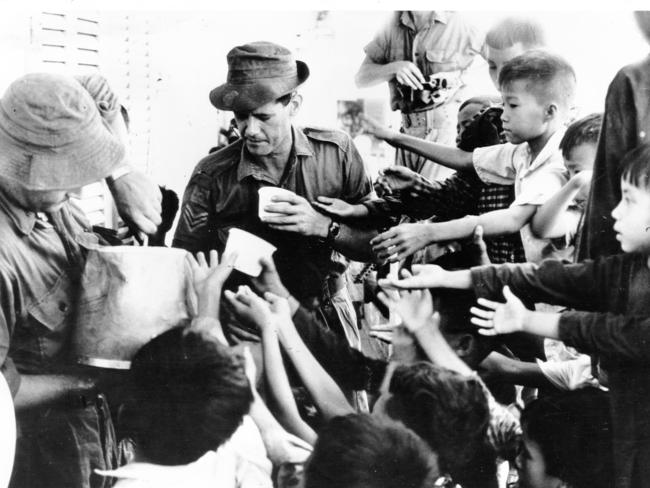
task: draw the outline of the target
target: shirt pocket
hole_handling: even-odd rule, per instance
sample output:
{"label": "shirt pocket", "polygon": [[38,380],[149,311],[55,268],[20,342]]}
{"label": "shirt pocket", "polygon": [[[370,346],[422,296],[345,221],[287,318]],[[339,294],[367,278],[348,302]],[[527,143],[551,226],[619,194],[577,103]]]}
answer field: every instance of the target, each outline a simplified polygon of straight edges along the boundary
{"label": "shirt pocket", "polygon": [[450,51],[438,49],[428,50],[425,53],[425,57],[427,65],[425,76],[427,76],[438,72],[453,71],[457,70],[459,57],[456,53]]}
{"label": "shirt pocket", "polygon": [[37,352],[40,360],[53,359],[62,351],[67,342],[73,319],[74,300],[73,285],[66,273],[63,273],[49,291],[28,308],[27,312],[29,317],[32,344],[37,345],[37,351],[31,351],[32,353]]}

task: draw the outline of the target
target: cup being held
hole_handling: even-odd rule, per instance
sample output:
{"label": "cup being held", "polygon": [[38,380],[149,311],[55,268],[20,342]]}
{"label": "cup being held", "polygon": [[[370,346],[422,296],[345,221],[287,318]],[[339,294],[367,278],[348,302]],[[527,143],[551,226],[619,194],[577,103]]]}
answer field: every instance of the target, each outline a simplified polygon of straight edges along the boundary
{"label": "cup being held", "polygon": [[259,188],[258,192],[259,198],[259,205],[258,209],[259,218],[262,219],[265,217],[281,215],[275,212],[269,212],[264,210],[265,207],[276,202],[272,202],[272,197],[279,197],[294,196],[297,194],[284,188],[269,186]]}
{"label": "cup being held", "polygon": [[234,268],[241,272],[254,277],[259,276],[262,270],[260,259],[264,257],[270,257],[275,252],[276,247],[255,235],[237,228],[230,228],[229,234],[224,253],[226,255],[232,252],[236,252],[237,256],[234,264]]}

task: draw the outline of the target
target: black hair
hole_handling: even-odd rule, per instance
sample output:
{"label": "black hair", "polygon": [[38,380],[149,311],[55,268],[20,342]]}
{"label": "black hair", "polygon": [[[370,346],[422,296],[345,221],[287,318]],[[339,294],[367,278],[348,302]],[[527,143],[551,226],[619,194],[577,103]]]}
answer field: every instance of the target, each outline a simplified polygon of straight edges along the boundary
{"label": "black hair", "polygon": [[244,361],[242,357],[207,333],[182,327],[176,327],[165,332],[150,341],[138,351],[132,361],[131,374],[133,385],[133,436],[140,452],[151,462],[163,465],[179,465],[193,462],[210,450],[214,450],[230,438],[241,423],[244,415],[248,412],[253,398],[244,369]]}
{"label": "black hair", "polygon": [[499,50],[509,48],[520,42],[525,48],[531,48],[544,46],[546,42],[544,31],[540,23],[534,19],[519,17],[507,17],[498,22],[487,32],[485,41],[488,46]]}
{"label": "black hair", "polygon": [[305,488],[431,488],[439,475],[435,455],[423,440],[400,424],[362,414],[353,414],[332,419],[321,430],[305,471]]}
{"label": "black hair", "polygon": [[546,473],[560,479],[575,488],[603,488],[613,486],[612,445],[609,399],[606,393],[594,388],[586,388],[538,399],[526,406],[522,415],[521,422],[525,437],[538,445],[544,458]]}
{"label": "black hair", "polygon": [[494,97],[486,95],[471,97],[462,102],[458,110],[458,112],[462,111],[465,107],[473,104],[480,105],[482,109],[488,108],[489,107],[500,103],[500,99],[498,97]]}
{"label": "black hair", "polygon": [[570,159],[571,151],[580,145],[586,143],[597,144],[600,133],[603,118],[602,113],[593,113],[576,121],[569,125],[564,135],[559,144],[562,154],[565,159]]}
{"label": "black hair", "polygon": [[488,448],[486,443],[489,420],[489,410],[487,396],[478,378],[465,376],[458,373],[427,362],[419,362],[414,364],[398,366],[393,373],[389,387],[390,396],[386,403],[386,412],[390,417],[402,422],[423,438],[438,455],[438,462],[442,471],[450,474],[455,481],[463,486],[481,486],[480,478],[484,481],[494,476],[494,453]]}
{"label": "black hair", "polygon": [[539,102],[543,104],[551,102],[557,103],[559,108],[566,111],[573,106],[576,79],[574,70],[565,59],[555,54],[541,50],[532,50],[517,56],[505,63],[499,74],[498,83],[501,91],[506,89],[513,83],[519,81],[525,82],[528,91],[536,97]]}
{"label": "black hair", "polygon": [[650,190],[650,143],[642,144],[627,152],[620,162],[620,166],[623,168],[621,176],[622,180],[640,189]]}

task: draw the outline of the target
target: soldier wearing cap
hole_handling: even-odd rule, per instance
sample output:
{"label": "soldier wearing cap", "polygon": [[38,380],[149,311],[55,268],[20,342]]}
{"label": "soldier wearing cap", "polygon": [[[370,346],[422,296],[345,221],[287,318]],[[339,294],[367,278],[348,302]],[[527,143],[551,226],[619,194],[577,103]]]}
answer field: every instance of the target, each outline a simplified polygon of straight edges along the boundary
{"label": "soldier wearing cap", "polygon": [[[274,259],[280,276],[293,296],[310,305],[320,300],[325,279],[332,266],[331,256],[334,249],[355,260],[370,259],[369,239],[377,232],[352,227],[318,212],[311,203],[319,196],[337,197],[351,203],[358,203],[370,197],[371,185],[359,155],[349,136],[339,131],[295,126],[292,121],[300,108],[302,99],[295,89],[309,77],[308,65],[294,59],[290,51],[283,47],[269,42],[256,42],[233,48],[227,56],[229,70],[227,82],[210,91],[210,101],[218,109],[232,111],[242,136],[240,140],[208,156],[198,163],[185,190],[180,218],[173,244],[193,252],[213,250],[223,251],[229,228],[237,227],[257,235],[278,247]],[[258,217],[258,189],[264,186],[281,187],[295,192],[295,196],[283,197],[267,207],[267,211],[277,213],[262,220]]]}
{"label": "soldier wearing cap", "polygon": [[89,92],[74,78],[51,74],[29,74],[13,82],[0,101],[0,233],[2,240],[0,251],[0,364],[14,395],[19,432],[11,487],[76,487],[105,486],[99,476],[92,483],[93,469],[112,467],[114,460],[113,429],[105,399],[98,391],[96,374],[81,370],[70,361],[69,341],[78,282],[83,264],[82,245],[91,246],[99,244],[81,211],[67,200],[70,191],[110,176],[123,161],[125,149],[120,139],[109,130]]}

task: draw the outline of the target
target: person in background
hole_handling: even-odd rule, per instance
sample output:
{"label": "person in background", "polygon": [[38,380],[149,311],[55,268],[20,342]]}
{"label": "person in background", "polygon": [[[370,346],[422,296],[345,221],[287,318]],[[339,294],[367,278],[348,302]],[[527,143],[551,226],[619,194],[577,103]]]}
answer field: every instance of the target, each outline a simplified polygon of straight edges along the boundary
{"label": "person in background", "polygon": [[[356,85],[361,88],[388,81],[392,110],[399,110],[402,115],[401,131],[412,136],[451,145],[455,139],[454,122],[459,105],[465,98],[462,74],[483,51],[483,38],[480,32],[458,13],[443,11],[399,11],[392,15],[390,20],[364,49],[366,55],[355,77]],[[417,154],[400,149],[396,154],[396,164],[404,166],[432,180],[447,177],[451,172]]]}
{"label": "person in background", "polygon": [[[612,255],[619,251],[619,244],[612,229],[614,221],[611,213],[621,199],[620,181],[623,168],[621,161],[624,155],[632,149],[649,141],[650,133],[650,55],[640,61],[621,68],[609,85],[605,103],[602,128],[594,163],[592,182],[586,207],[584,223],[577,240],[577,257],[579,261]],[[650,44],[650,11],[639,11],[634,14],[638,27],[645,38]]]}

